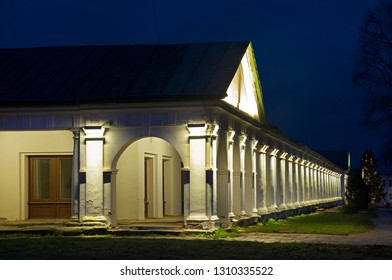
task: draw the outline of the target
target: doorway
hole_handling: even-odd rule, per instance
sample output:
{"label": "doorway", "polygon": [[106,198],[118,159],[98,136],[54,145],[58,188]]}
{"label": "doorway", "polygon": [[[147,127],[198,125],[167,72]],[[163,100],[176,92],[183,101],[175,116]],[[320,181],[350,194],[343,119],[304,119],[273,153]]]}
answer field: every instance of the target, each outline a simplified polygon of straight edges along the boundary
{"label": "doorway", "polygon": [[71,217],[71,199],[72,177],[72,156],[34,156],[29,158],[28,163],[29,177],[29,190],[28,213],[28,218],[33,219],[66,219]]}
{"label": "doorway", "polygon": [[182,208],[181,161],[180,156],[171,144],[164,140],[156,137],[146,137],[133,142],[122,152],[115,167],[119,171],[115,178],[116,184],[116,217],[117,223],[126,223],[134,220],[157,219],[182,216]]}
{"label": "doorway", "polygon": [[163,206],[162,213],[163,211],[163,216],[166,216],[167,210],[166,211],[166,206],[168,199],[170,183],[170,159],[168,158],[163,158],[162,163],[162,196]]}
{"label": "doorway", "polygon": [[152,157],[145,157],[144,160],[144,215],[146,219],[154,216],[153,211],[154,213],[154,158]]}

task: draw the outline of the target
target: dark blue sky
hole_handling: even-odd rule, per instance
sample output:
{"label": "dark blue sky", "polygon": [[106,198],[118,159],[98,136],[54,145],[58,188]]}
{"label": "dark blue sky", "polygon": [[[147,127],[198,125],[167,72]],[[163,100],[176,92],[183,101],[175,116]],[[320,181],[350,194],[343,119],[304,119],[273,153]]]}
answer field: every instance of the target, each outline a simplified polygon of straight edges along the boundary
{"label": "dark blue sky", "polygon": [[330,0],[326,1],[304,0],[217,0],[179,1],[147,0],[143,1],[109,0],[0,0],[0,47],[22,47],[64,45],[79,45],[194,42],[251,40],[254,47],[260,79],[262,83],[267,120],[278,127],[287,135],[316,150],[347,149],[351,151],[354,165],[359,165],[360,156],[366,148],[372,148],[376,154],[383,134],[360,127],[363,96],[358,88],[353,85],[351,77],[354,54],[358,46],[358,30],[367,8],[377,5],[378,0]]}

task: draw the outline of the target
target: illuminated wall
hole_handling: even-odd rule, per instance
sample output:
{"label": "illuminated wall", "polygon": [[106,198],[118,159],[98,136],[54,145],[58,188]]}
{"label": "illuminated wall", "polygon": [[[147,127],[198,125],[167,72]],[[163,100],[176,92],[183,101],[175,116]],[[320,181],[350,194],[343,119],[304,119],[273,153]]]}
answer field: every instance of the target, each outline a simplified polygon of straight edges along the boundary
{"label": "illuminated wall", "polygon": [[223,99],[225,101],[241,111],[258,120],[262,120],[260,118],[259,106],[257,105],[260,104],[257,97],[257,85],[255,75],[252,71],[252,65],[251,65],[253,57],[251,56],[249,47],[247,51],[244,55],[238,68],[233,79],[228,88],[227,93],[227,97]]}
{"label": "illuminated wall", "polygon": [[73,145],[72,133],[68,131],[0,131],[0,138],[1,155],[0,160],[0,217],[4,217],[11,221],[16,220],[22,220],[27,219],[28,185],[27,157],[34,155],[72,155]]}
{"label": "illuminated wall", "polygon": [[151,190],[149,188],[150,218],[158,218],[163,217],[163,201],[162,199],[164,191],[165,211],[165,215],[170,216],[176,216],[181,215],[181,160],[177,152],[168,142],[156,137],[146,137],[132,143],[122,154],[117,162],[116,189],[116,212],[117,220],[137,219],[141,220],[145,219],[145,210],[144,206],[145,190],[145,159],[147,159],[147,167],[150,159],[151,161],[153,174],[149,173],[150,178],[153,180]]}

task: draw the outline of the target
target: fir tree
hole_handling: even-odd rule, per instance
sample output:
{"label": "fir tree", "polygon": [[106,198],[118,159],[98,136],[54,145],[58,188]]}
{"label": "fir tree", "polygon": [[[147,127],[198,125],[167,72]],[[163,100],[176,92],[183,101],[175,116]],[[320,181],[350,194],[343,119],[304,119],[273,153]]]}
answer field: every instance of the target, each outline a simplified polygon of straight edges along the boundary
{"label": "fir tree", "polygon": [[359,209],[367,209],[369,203],[371,199],[370,198],[369,189],[362,178],[361,169],[352,169],[349,175],[347,187],[345,194],[348,204],[350,208],[346,209],[350,212],[355,212]]}
{"label": "fir tree", "polygon": [[366,150],[362,157],[361,161],[362,173],[362,177],[366,185],[368,186],[371,199],[375,201],[379,201],[382,198],[383,194],[383,190],[381,186],[381,177],[379,173],[377,171],[377,165],[375,157],[372,151],[370,150]]}

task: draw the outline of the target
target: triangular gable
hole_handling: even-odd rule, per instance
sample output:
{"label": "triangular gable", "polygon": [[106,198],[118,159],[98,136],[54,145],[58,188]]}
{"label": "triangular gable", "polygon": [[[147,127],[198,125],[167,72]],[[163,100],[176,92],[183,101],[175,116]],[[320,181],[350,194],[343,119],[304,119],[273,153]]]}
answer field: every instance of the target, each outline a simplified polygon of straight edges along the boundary
{"label": "triangular gable", "polygon": [[258,77],[256,65],[251,45],[250,43],[247,49],[227,90],[227,96],[223,100],[243,112],[257,120],[264,123],[265,121],[264,110],[262,100],[262,95],[260,83]]}

